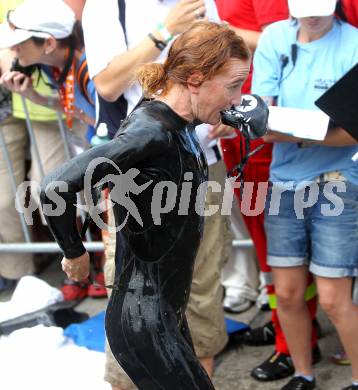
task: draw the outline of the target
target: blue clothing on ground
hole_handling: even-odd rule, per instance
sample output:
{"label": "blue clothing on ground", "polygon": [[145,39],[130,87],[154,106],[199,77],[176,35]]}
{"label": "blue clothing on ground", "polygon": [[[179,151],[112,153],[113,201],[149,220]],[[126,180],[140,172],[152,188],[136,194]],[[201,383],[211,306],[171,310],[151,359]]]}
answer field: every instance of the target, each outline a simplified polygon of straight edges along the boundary
{"label": "blue clothing on ground", "polygon": [[[278,106],[318,110],[314,103],[320,96],[358,62],[358,29],[339,21],[335,20],[332,29],[321,38],[312,42],[303,44],[297,41],[297,35],[299,26],[298,22],[288,20],[272,24],[265,29],[260,39],[254,58],[254,68],[252,92],[262,96],[278,96]],[[358,150],[358,146],[339,147],[313,146],[300,149],[296,143],[275,143],[270,172],[270,180],[274,182],[283,182],[292,181],[296,184],[305,181],[310,181],[324,173],[339,170],[351,183],[358,184],[358,164],[353,162],[351,158]],[[297,44],[297,59],[294,67],[291,54],[293,44]],[[283,66],[285,56],[289,59],[287,65]]]}
{"label": "blue clothing on ground", "polygon": [[105,346],[105,332],[104,327],[105,315],[104,311],[96,315],[81,323],[72,324],[67,327],[64,332],[64,335],[74,340],[75,344],[79,346],[83,346],[91,350],[99,351],[100,352],[104,352]]}

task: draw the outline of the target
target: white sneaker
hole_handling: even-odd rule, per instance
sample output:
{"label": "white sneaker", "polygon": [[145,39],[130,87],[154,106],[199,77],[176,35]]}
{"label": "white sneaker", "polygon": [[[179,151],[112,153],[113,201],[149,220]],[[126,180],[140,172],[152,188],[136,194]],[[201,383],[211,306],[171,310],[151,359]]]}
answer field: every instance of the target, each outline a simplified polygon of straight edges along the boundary
{"label": "white sneaker", "polygon": [[261,289],[258,297],[256,300],[256,306],[261,310],[270,310],[269,303],[269,299],[266,286],[265,287]]}
{"label": "white sneaker", "polygon": [[248,299],[243,297],[237,297],[227,296],[224,298],[223,305],[224,311],[231,313],[239,313],[243,312],[247,310],[251,307],[253,303]]}

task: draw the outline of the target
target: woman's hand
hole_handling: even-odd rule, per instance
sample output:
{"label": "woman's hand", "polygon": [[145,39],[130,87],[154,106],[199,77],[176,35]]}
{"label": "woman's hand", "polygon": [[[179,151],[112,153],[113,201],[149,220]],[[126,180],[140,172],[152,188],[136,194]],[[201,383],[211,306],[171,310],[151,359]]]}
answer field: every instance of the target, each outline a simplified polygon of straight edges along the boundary
{"label": "woman's hand", "polygon": [[193,25],[195,22],[200,21],[206,20],[205,15],[206,11],[205,2],[204,0],[180,0],[171,10],[168,14],[164,22],[164,24],[170,33],[174,36],[183,32]]}
{"label": "woman's hand", "polygon": [[292,136],[278,132],[273,131],[268,129],[267,133],[261,138],[267,143],[272,143],[276,142],[278,143],[282,142],[297,143],[304,141],[303,139]]}
{"label": "woman's hand", "polygon": [[12,92],[18,93],[24,97],[31,100],[35,100],[35,95],[38,94],[34,91],[31,78],[20,72],[16,71],[7,71],[1,76],[0,80],[0,84]]}
{"label": "woman's hand", "polygon": [[214,139],[224,137],[231,137],[229,138],[236,136],[236,132],[235,129],[227,125],[221,123],[219,124],[211,127],[209,131],[208,136],[210,139]]}
{"label": "woman's hand", "polygon": [[84,254],[76,258],[68,259],[64,257],[61,262],[63,271],[65,272],[68,278],[77,281],[82,281],[86,279],[89,275],[90,267],[90,260],[89,253],[85,252]]}

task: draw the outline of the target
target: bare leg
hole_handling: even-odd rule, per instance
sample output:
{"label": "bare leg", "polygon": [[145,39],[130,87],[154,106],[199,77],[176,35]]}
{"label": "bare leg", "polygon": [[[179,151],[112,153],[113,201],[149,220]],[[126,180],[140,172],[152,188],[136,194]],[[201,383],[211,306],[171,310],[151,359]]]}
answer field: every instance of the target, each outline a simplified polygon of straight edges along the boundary
{"label": "bare leg", "polygon": [[358,381],[358,306],[353,303],[351,290],[352,286],[352,278],[332,278],[316,277],[319,296],[319,301],[323,309],[327,314],[335,326],[339,335],[346,352],[351,360],[352,372],[352,376],[355,381]]}
{"label": "bare leg", "polygon": [[307,285],[307,267],[303,266],[297,267],[288,267],[284,268],[278,267],[273,267],[273,274],[274,282],[277,298],[277,312],[285,335],[296,372],[305,375],[312,375],[312,361],[311,344],[312,324],[307,305],[305,301],[304,296]]}

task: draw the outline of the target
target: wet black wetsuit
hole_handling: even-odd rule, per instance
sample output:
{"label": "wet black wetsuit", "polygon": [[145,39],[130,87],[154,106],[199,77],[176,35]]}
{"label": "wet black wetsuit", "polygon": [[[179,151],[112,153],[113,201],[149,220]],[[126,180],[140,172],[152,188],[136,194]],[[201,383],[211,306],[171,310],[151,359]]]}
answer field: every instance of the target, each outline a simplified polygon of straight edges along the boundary
{"label": "wet black wetsuit", "polygon": [[[194,262],[203,229],[203,218],[199,216],[195,209],[203,200],[203,194],[197,204],[197,190],[200,184],[207,180],[207,164],[194,131],[188,129],[187,122],[160,101],[145,102],[129,116],[115,139],[108,143],[85,152],[47,176],[42,185],[41,203],[51,203],[44,190],[51,181],[65,181],[69,187],[68,192],[60,193],[67,203],[66,213],[61,216],[47,217],[48,224],[66,257],[73,258],[83,254],[85,250],[77,230],[75,220],[75,194],[83,188],[83,180],[88,164],[96,158],[105,157],[115,162],[123,174],[131,168],[137,168],[141,173],[134,179],[139,186],[153,179],[152,184],[138,195],[129,194],[135,204],[143,221],[143,227],[131,215],[121,232],[117,234],[116,263],[123,257],[121,272],[116,268],[115,285],[106,313],[106,331],[111,350],[118,361],[139,389],[148,390],[200,390],[213,389],[211,382],[195,356],[184,313],[189,295]],[[171,181],[177,186],[176,198],[168,190],[168,197],[174,200],[169,212],[161,214],[161,224],[155,224],[151,213],[153,189],[158,182]],[[93,176],[94,182],[103,179],[107,174],[116,174],[112,165],[105,163],[96,168]],[[116,224],[121,224],[128,212],[125,208],[116,203],[114,210]],[[185,195],[180,197],[184,180],[193,184],[190,197],[185,202]],[[192,175],[183,176],[190,171]]]}

